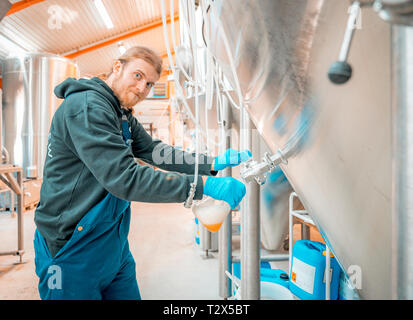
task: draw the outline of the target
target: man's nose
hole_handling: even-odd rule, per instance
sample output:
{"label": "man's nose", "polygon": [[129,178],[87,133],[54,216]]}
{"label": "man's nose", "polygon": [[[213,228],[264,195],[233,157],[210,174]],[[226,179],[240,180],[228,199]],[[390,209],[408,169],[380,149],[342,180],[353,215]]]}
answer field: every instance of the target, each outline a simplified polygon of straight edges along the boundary
{"label": "man's nose", "polygon": [[146,81],[144,80],[140,80],[142,81],[138,81],[137,85],[137,89],[138,88],[140,92],[144,92],[146,87]]}

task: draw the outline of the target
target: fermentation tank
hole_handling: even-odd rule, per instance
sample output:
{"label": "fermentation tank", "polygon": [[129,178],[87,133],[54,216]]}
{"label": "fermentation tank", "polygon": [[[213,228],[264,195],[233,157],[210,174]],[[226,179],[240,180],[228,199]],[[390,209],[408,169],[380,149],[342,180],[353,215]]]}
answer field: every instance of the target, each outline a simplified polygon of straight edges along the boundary
{"label": "fermentation tank", "polygon": [[[381,19],[371,6],[363,8],[360,13],[348,57],[353,73],[348,82],[340,85],[331,82],[328,76],[329,66],[338,59],[349,16],[349,1],[297,0],[293,1],[275,0],[250,1],[246,0],[217,0],[209,12],[211,23],[211,49],[225,75],[235,90],[238,84],[250,118],[274,155],[279,150],[290,150],[288,161],[280,166],[339,261],[344,271],[351,273],[356,269],[361,280],[358,290],[362,299],[391,299],[392,221],[392,168],[391,53],[392,49],[391,24]],[[235,67],[237,78],[231,70],[231,59]],[[226,47],[231,48],[232,52],[229,59]],[[236,102],[238,96],[234,91],[233,97]]]}
{"label": "fermentation tank", "polygon": [[65,58],[45,53],[30,53],[22,55],[9,57],[4,60],[2,66],[3,88],[3,144],[9,155],[11,163],[22,167],[24,179],[42,179],[43,169],[47,148],[48,133],[53,114],[63,100],[56,98],[53,92],[54,87],[68,77],[78,77],[78,69],[77,65]]}

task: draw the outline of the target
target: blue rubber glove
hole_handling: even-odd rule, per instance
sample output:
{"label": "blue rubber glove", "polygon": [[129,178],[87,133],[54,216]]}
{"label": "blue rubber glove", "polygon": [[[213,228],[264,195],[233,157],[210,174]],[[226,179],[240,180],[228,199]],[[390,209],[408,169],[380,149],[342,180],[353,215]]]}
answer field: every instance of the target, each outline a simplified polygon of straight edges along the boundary
{"label": "blue rubber glove", "polygon": [[229,166],[231,167],[236,166],[245,161],[249,159],[252,155],[250,151],[248,150],[240,151],[232,149],[228,149],[225,153],[218,156],[214,158],[214,170],[217,171],[222,170]]}
{"label": "blue rubber glove", "polygon": [[204,195],[206,195],[218,200],[222,200],[227,202],[230,206],[233,211],[236,208],[242,199],[245,195],[246,191],[245,185],[243,183],[232,177],[208,177],[205,182],[203,190]]}

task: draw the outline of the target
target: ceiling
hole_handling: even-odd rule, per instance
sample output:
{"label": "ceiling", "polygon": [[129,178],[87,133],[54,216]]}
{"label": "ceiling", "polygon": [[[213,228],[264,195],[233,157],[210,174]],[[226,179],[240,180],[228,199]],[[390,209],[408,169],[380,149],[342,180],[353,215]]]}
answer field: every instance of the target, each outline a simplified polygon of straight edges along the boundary
{"label": "ceiling", "polygon": [[[11,10],[16,9],[16,13],[11,11],[0,22],[0,46],[0,59],[4,59],[9,54],[16,51],[9,41],[28,52],[44,52],[56,54],[69,58],[78,64],[80,71],[80,76],[91,76],[107,72],[113,62],[120,54],[118,45],[122,43],[126,48],[136,45],[141,45],[153,48],[164,58],[164,66],[168,65],[162,24],[161,5],[161,0],[101,0],[105,7],[113,23],[113,28],[108,29],[96,8],[92,0],[9,0],[13,5]],[[174,6],[173,20],[175,25],[175,36],[179,44],[178,0],[173,0]],[[165,0],[167,17],[170,21],[170,0]],[[171,34],[170,23],[168,23],[168,29]]]}

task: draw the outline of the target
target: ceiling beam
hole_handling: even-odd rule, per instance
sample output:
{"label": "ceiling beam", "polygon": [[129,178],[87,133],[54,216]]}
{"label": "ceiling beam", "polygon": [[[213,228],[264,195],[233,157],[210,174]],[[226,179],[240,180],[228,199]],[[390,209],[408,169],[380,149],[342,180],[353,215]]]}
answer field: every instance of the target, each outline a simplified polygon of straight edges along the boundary
{"label": "ceiling beam", "polygon": [[44,2],[46,0],[23,0],[13,4],[7,13],[6,16],[13,14],[22,10],[38,3]]}
{"label": "ceiling beam", "polygon": [[[135,29],[135,30],[112,37],[106,40],[99,41],[94,44],[79,48],[79,49],[60,54],[69,59],[73,59],[81,55],[101,48],[112,44],[125,39],[138,35],[142,33],[158,27],[163,25],[162,20],[163,19],[159,19],[149,24],[144,25]],[[174,21],[179,20],[179,15],[174,15]],[[169,16],[167,19],[167,23],[170,23],[171,19]]]}

